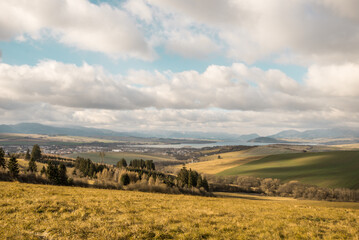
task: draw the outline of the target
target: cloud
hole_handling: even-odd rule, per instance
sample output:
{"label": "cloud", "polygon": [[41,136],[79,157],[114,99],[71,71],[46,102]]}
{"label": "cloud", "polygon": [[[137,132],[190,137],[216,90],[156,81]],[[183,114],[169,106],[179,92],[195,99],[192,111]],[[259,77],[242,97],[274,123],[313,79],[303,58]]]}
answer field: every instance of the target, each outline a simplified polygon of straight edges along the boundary
{"label": "cloud", "polygon": [[[358,46],[359,36],[359,7],[357,1],[351,0],[336,1],[332,0],[307,0],[299,1],[271,0],[264,3],[260,0],[247,1],[243,0],[235,1],[230,0],[218,1],[197,1],[153,0],[143,0],[144,5],[151,6],[153,23],[156,27],[161,26],[155,34],[162,33],[164,42],[171,41],[170,35],[165,33],[172,31],[179,33],[188,31],[191,35],[204,34],[221,48],[225,47],[225,52],[228,57],[248,63],[253,63],[260,60],[273,59],[281,63],[308,65],[315,63],[328,64],[336,64],[346,61],[358,62],[359,50]],[[190,39],[184,38],[177,40],[184,45],[190,43]]]}
{"label": "cloud", "polygon": [[359,64],[350,63],[339,65],[314,65],[309,68],[306,78],[302,83],[298,83],[279,70],[273,69],[265,71],[239,63],[228,66],[211,65],[204,72],[190,71],[177,72],[141,71],[132,70],[126,75],[111,75],[98,66],[92,66],[85,63],[81,66],[46,60],[39,63],[35,66],[22,65],[17,67],[0,62],[0,116],[3,122],[33,121],[47,123],[80,124],[86,126],[99,126],[122,130],[141,130],[159,129],[176,130],[180,127],[187,130],[242,132],[244,127],[249,132],[271,132],[288,128],[307,128],[343,125],[358,127],[359,118],[358,109],[359,104],[358,91]]}
{"label": "cloud", "polygon": [[0,40],[9,40],[16,38],[23,41],[27,38],[31,38],[36,40],[51,37],[64,44],[78,49],[103,53],[115,58],[122,57],[132,57],[147,60],[154,60],[155,54],[140,31],[138,29],[135,22],[131,19],[125,11],[111,6],[107,4],[95,5],[86,0],[74,0],[70,1],[60,0],[53,1],[41,0],[27,1],[15,0],[13,1],[1,1],[0,6]]}
{"label": "cloud", "polygon": [[65,64],[54,61],[44,61],[33,67],[27,65],[15,66],[4,64],[0,64],[0,80],[2,87],[0,91],[2,97],[9,100],[28,103],[45,103],[69,107],[116,109],[129,109],[152,106],[151,99],[148,95],[130,87],[124,85],[117,81],[110,75],[106,75],[101,67],[96,67],[85,64],[80,67],[70,64]]}
{"label": "cloud", "polygon": [[126,76],[107,74],[102,67],[89,65],[85,63],[81,66],[66,64],[50,60],[40,62],[35,66],[22,65],[17,67],[0,62],[0,81],[1,85],[0,94],[1,98],[0,107],[8,110],[13,104],[16,109],[31,104],[45,103],[52,105],[74,108],[119,110],[127,110],[151,108],[162,109],[207,109],[211,108],[247,111],[320,111],[338,109],[357,110],[359,65],[349,64],[321,66],[314,65],[310,67],[305,81],[301,84],[292,79],[279,70],[273,69],[265,71],[239,63],[228,66],[211,65],[202,73],[193,70],[174,73],[170,71],[162,72],[139,71],[131,70]]}
{"label": "cloud", "polygon": [[193,34],[189,32],[177,32],[177,31],[169,34],[166,44],[166,48],[169,52],[174,53],[187,58],[191,58],[204,59],[215,53],[218,53],[220,49],[210,38],[203,34]]}
{"label": "cloud", "polygon": [[359,97],[359,65],[351,63],[347,63],[339,65],[326,65],[328,66],[315,65],[311,66],[308,70],[307,78],[305,80],[308,86],[315,91],[323,95],[332,97],[357,98]]}

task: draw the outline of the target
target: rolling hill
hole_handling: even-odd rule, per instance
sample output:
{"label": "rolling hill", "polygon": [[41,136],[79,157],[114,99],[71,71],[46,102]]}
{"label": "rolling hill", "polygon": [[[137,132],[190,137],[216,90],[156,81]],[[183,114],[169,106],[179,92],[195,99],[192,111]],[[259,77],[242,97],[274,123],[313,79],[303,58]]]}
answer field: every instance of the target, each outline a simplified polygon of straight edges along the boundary
{"label": "rolling hill", "polygon": [[[251,161],[257,160],[269,155],[281,154],[290,153],[299,153],[304,151],[311,152],[326,151],[336,149],[331,147],[323,146],[317,146],[295,145],[289,145],[282,144],[278,145],[271,145],[259,146],[251,148],[247,150],[237,151],[218,154],[213,154],[209,153],[208,156],[201,157],[199,162],[192,163],[186,164],[187,168],[190,168],[205,174],[216,174],[221,172],[227,169],[233,168]],[[180,169],[183,165],[179,165],[176,169]],[[217,157],[220,156],[220,158]]]}
{"label": "rolling hill", "polygon": [[296,180],[300,181],[304,183],[317,185],[322,187],[343,188],[359,189],[359,151],[334,151],[332,152],[306,153],[297,153],[272,155],[231,168],[218,173],[218,175],[224,176],[228,175],[251,176],[265,178],[277,178],[285,181]]}

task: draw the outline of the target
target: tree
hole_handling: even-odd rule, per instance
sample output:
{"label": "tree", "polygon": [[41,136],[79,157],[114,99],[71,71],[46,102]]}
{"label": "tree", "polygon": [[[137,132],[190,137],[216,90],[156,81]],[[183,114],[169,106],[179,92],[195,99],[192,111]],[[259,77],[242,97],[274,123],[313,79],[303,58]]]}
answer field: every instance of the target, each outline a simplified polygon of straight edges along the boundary
{"label": "tree", "polygon": [[37,170],[37,166],[35,160],[32,158],[31,158],[28,165],[28,171],[29,171],[33,173],[35,172],[36,174]]}
{"label": "tree", "polygon": [[46,170],[44,165],[40,172],[41,176],[42,175],[46,174]]}
{"label": "tree", "polygon": [[35,144],[33,147],[31,154],[31,156],[30,160],[38,161],[39,160],[42,158],[41,150],[38,144]]}
{"label": "tree", "polygon": [[25,160],[30,160],[30,156],[31,158],[29,151],[29,149],[27,149],[27,151],[25,155]]}
{"label": "tree", "polygon": [[127,162],[123,157],[119,162],[118,160],[117,167],[120,168],[126,168],[127,166]]}
{"label": "tree", "polygon": [[1,147],[0,149],[0,167],[4,168],[4,169],[6,168],[5,153],[3,149]]}
{"label": "tree", "polygon": [[47,167],[46,174],[47,178],[54,184],[57,184],[58,180],[58,169],[56,165],[51,162],[49,162]]}
{"label": "tree", "polygon": [[128,185],[130,183],[130,179],[128,174],[126,173],[124,174],[122,174],[120,178],[120,183],[123,185]]}
{"label": "tree", "polygon": [[178,174],[177,179],[178,184],[180,187],[187,186],[188,184],[188,169],[187,171],[186,167],[183,167]]}
{"label": "tree", "polygon": [[208,191],[209,191],[209,187],[207,179],[204,177],[202,181],[204,183],[202,183],[205,190]]}
{"label": "tree", "polygon": [[15,156],[11,156],[9,161],[8,164],[8,169],[10,174],[12,178],[17,178],[19,175],[19,167],[18,162]]}
{"label": "tree", "polygon": [[58,168],[58,181],[57,183],[61,185],[67,185],[68,181],[67,172],[66,166],[62,163],[61,162]]}
{"label": "tree", "polygon": [[199,188],[203,187],[203,181],[201,175],[199,175],[197,179],[197,182],[196,187]]}

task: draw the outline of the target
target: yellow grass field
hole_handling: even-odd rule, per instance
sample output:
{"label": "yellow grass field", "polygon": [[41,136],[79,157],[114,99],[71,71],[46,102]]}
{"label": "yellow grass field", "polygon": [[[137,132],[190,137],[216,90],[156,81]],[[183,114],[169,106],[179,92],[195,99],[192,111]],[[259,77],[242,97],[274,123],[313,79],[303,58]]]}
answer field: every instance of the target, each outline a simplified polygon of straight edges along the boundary
{"label": "yellow grass field", "polygon": [[[243,154],[236,154],[239,152],[232,152],[228,154],[221,154],[221,159],[217,159],[206,161],[194,163],[187,164],[186,167],[197,171],[201,173],[212,174],[216,174],[225,170],[241,165],[250,161],[258,160],[262,157],[260,156],[247,157],[241,156]],[[179,170],[182,166],[176,166]]]}
{"label": "yellow grass field", "polygon": [[15,183],[0,182],[0,239],[359,239],[359,203],[344,203],[318,202],[264,197],[239,194],[223,194],[219,197],[205,197],[110,190]]}
{"label": "yellow grass field", "polygon": [[[333,150],[338,148],[323,146],[316,146],[294,145],[286,145],[268,145],[255,147],[247,150],[237,151],[225,153],[215,154],[210,155],[211,153],[207,156],[201,157],[199,162],[192,163],[186,164],[186,167],[197,171],[201,173],[210,174],[216,174],[221,172],[247,163],[253,161],[257,160],[270,155],[284,154],[291,153],[300,153],[304,150],[309,151],[314,150],[316,151]],[[178,171],[183,165],[179,165],[174,167]],[[219,154],[221,158],[218,159]]]}
{"label": "yellow grass field", "polygon": [[[217,154],[205,156],[200,158],[200,162],[192,163],[187,164],[186,167],[197,171],[201,173],[210,174],[216,174],[225,170],[247,163],[251,161],[257,160],[263,157],[271,154],[275,154],[293,152],[299,152],[295,149],[288,149],[278,146],[272,145],[274,146],[261,146],[253,148],[246,150]],[[183,166],[179,165],[175,167],[178,171]],[[222,157],[219,160],[218,156]]]}

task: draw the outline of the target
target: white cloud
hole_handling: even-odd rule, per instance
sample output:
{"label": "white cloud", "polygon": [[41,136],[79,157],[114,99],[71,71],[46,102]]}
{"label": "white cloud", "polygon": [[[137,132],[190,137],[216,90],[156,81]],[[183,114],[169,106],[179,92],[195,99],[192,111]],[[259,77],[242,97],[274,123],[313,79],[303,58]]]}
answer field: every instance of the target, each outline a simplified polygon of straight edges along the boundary
{"label": "white cloud", "polygon": [[350,64],[322,66],[314,65],[310,67],[304,83],[298,83],[280,71],[273,69],[265,71],[238,63],[228,66],[211,65],[202,74],[196,71],[166,72],[130,71],[127,76],[112,75],[105,72],[101,67],[85,64],[79,66],[47,60],[33,66],[24,65],[16,66],[0,63],[0,116],[4,122],[13,121],[39,121],[45,123],[59,122],[66,123],[76,122],[86,126],[106,126],[121,129],[164,129],[175,130],[179,127],[188,130],[210,130],[216,129],[229,132],[238,131],[243,128],[261,131],[272,131],[284,128],[304,128],[343,125],[356,126],[359,119],[358,108],[359,104],[358,91],[359,65]]}
{"label": "white cloud", "polygon": [[308,71],[306,82],[309,87],[315,91],[323,95],[332,97],[357,98],[359,97],[359,64],[347,63],[346,64],[336,65],[329,65],[325,66],[315,65],[310,67]]}
{"label": "white cloud", "polygon": [[196,58],[203,59],[209,57],[211,54],[218,53],[220,49],[210,38],[203,34],[194,34],[190,32],[186,31],[182,31],[180,32],[176,31],[169,34],[166,44],[166,48],[169,52],[177,54],[187,58]]}
{"label": "white cloud", "polygon": [[205,109],[212,108],[247,111],[320,111],[336,109],[346,109],[346,111],[353,111],[358,109],[358,92],[359,65],[350,64],[321,66],[314,65],[310,67],[305,81],[302,85],[278,70],[272,69],[266,71],[238,63],[228,66],[211,65],[202,73],[195,71],[186,71],[175,73],[169,71],[163,72],[136,71],[132,70],[125,76],[107,74],[100,66],[91,66],[85,63],[81,66],[48,60],[39,63],[35,66],[22,65],[17,67],[0,62],[0,81],[1,85],[0,94],[1,98],[0,107],[7,109],[13,107],[20,108],[24,105],[42,103],[73,108],[110,109],[117,110],[153,108],[162,109]]}
{"label": "white cloud", "polygon": [[0,40],[9,40],[15,38],[24,40],[27,37],[38,40],[50,36],[67,45],[75,47],[79,49],[104,53],[114,58],[123,57],[132,57],[147,60],[152,60],[155,55],[153,51],[142,34],[137,28],[135,22],[128,16],[126,12],[118,8],[114,8],[107,4],[96,5],[91,3],[87,0],[73,0],[69,1],[61,0],[52,1],[44,0],[34,0],[30,1],[13,0],[11,1],[0,1]]}
{"label": "white cloud", "polygon": [[[204,34],[220,47],[226,46],[226,55],[232,58],[250,63],[265,59],[273,58],[282,63],[289,63],[309,65],[315,63],[327,64],[348,61],[358,62],[359,50],[358,46],[359,36],[359,11],[358,2],[354,0],[335,1],[331,0],[303,0],[299,1],[273,0],[268,1],[256,0],[249,1],[241,0],[208,1],[202,0],[198,1],[152,0],[146,0],[146,4],[150,5],[156,18],[162,19],[161,32],[176,31],[180,34],[185,31],[189,31],[193,36],[199,33]],[[184,38],[177,40],[185,44],[189,41]],[[169,35],[164,34],[164,41],[169,40]],[[159,25],[158,21],[154,21],[154,25]]]}

